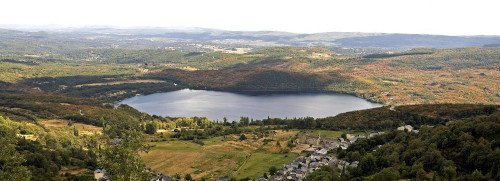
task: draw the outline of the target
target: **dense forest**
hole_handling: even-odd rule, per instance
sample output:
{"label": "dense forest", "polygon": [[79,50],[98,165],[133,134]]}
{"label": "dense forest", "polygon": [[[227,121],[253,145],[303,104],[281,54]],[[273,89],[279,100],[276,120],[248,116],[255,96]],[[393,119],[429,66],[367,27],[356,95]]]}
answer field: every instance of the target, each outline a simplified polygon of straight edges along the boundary
{"label": "dense forest", "polygon": [[402,131],[391,131],[385,134],[369,139],[360,139],[346,150],[337,150],[338,157],[351,161],[359,161],[359,168],[347,168],[343,171],[330,167],[325,167],[308,176],[307,180],[396,180],[405,179],[428,180],[498,180],[500,176],[499,168],[500,160],[500,146],[498,141],[500,130],[500,115],[498,111],[493,114],[486,116],[479,116],[471,118],[455,120],[446,125],[426,126],[419,126],[419,133]]}

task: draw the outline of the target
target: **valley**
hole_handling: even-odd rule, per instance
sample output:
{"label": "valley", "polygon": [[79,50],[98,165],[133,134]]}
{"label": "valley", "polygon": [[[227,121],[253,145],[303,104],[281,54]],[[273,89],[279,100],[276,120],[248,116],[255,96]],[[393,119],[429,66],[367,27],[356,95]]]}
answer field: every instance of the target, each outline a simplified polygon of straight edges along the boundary
{"label": "valley", "polygon": [[[168,31],[163,29],[136,30],[96,29],[81,29],[54,32],[41,31],[0,30],[0,128],[1,142],[0,155],[0,180],[92,180],[101,173],[111,180],[148,180],[162,176],[187,180],[282,180],[286,179],[299,180],[374,180],[393,176],[398,179],[437,180],[490,180],[499,178],[498,164],[499,160],[500,48],[491,45],[499,42],[498,37],[464,37],[367,33],[340,33],[298,34],[279,32],[240,32],[205,30],[201,33]],[[136,105],[147,101],[150,108],[182,112],[149,112]],[[195,115],[200,107],[211,110],[215,116]],[[278,107],[288,113],[269,116],[266,111],[277,111]],[[248,110],[256,110],[256,114],[244,115]],[[349,107],[353,101],[364,105]],[[147,99],[121,104],[142,97]],[[238,96],[233,103],[223,102]],[[260,104],[246,104],[260,99]],[[197,97],[201,91],[207,95]],[[169,105],[160,105],[161,100]],[[313,114],[319,108],[321,113]]]}

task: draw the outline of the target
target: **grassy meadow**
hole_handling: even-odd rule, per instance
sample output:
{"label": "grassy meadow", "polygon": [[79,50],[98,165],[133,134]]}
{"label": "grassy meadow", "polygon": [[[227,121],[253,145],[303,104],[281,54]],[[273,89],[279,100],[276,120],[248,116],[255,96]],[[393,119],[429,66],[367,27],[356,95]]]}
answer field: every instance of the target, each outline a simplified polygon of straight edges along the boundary
{"label": "grassy meadow", "polygon": [[340,131],[316,130],[299,131],[295,130],[286,131],[282,130],[275,130],[274,133],[262,138],[252,134],[245,134],[248,139],[243,141],[239,141],[239,135],[231,135],[223,137],[216,137],[203,140],[203,144],[199,144],[189,141],[174,140],[158,142],[151,142],[152,149],[146,153],[142,153],[141,156],[146,164],[154,171],[170,175],[180,174],[182,177],[186,174],[191,174],[195,179],[199,179],[203,177],[213,179],[224,176],[233,177],[237,179],[261,177],[272,166],[280,167],[291,162],[298,156],[300,152],[308,147],[308,145],[295,145],[293,149],[288,148],[287,143],[295,138],[299,134],[320,134],[325,137],[338,137],[343,133]]}

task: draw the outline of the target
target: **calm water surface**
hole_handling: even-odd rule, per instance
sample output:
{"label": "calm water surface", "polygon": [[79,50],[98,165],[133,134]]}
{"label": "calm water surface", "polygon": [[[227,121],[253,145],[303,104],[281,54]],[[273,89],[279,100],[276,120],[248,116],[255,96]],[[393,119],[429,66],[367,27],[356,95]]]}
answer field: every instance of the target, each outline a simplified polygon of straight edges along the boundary
{"label": "calm water surface", "polygon": [[207,117],[214,120],[222,120],[223,117],[227,117],[230,121],[237,120],[242,116],[258,119],[263,119],[268,117],[275,118],[283,118],[304,117],[309,116],[317,118],[332,116],[345,112],[371,108],[382,106],[379,104],[370,102],[354,96],[341,94],[313,93],[295,94],[277,94],[251,95],[217,91],[195,90],[184,89],[177,91],[147,95],[144,96],[140,95],[122,101],[121,104],[127,104],[143,112],[156,115],[175,117],[190,117],[194,116]]}

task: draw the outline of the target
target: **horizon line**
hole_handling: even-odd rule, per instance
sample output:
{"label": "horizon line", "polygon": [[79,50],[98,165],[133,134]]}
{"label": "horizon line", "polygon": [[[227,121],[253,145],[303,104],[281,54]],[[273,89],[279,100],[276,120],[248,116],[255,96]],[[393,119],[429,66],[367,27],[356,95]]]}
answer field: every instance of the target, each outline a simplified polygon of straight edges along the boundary
{"label": "horizon line", "polygon": [[25,24],[0,24],[0,29],[6,29],[22,31],[27,31],[31,30],[40,31],[48,31],[62,29],[95,28],[105,28],[123,30],[130,29],[128,30],[153,29],[184,30],[188,31],[189,29],[194,30],[210,30],[217,31],[240,32],[277,32],[293,34],[302,35],[310,35],[326,33],[352,33],[375,34],[392,34],[415,35],[454,36],[457,37],[492,36],[500,36],[500,34],[459,34],[461,35],[448,34],[419,33],[390,32],[375,32],[353,31],[326,31],[309,33],[278,30],[230,30],[224,29],[203,27],[191,26],[131,26],[109,25],[75,25],[47,24],[39,24],[35,25]]}

